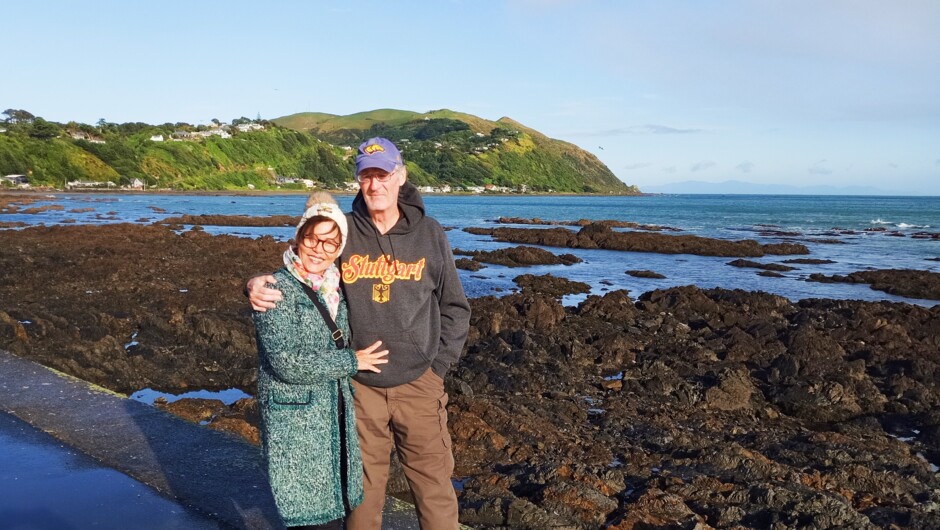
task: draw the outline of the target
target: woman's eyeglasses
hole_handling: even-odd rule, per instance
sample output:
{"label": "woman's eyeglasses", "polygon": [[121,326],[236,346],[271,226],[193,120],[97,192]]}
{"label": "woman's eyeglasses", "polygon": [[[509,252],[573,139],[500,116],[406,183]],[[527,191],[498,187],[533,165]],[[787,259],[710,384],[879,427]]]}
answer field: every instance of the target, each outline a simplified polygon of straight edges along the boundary
{"label": "woman's eyeglasses", "polygon": [[322,240],[318,238],[305,236],[302,240],[302,244],[309,249],[314,249],[319,245],[321,245],[324,252],[331,254],[338,250],[340,243],[339,241],[332,239]]}

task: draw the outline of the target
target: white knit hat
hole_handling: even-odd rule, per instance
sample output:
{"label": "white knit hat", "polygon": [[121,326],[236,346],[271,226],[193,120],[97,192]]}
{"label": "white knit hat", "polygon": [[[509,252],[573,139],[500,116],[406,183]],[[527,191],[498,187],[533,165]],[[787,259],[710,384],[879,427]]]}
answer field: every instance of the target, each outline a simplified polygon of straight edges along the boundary
{"label": "white knit hat", "polygon": [[328,192],[316,192],[309,197],[306,204],[306,209],[297,226],[295,237],[295,241],[299,244],[302,237],[300,231],[308,220],[314,217],[320,216],[328,218],[335,222],[341,233],[341,243],[339,247],[338,254],[342,253],[346,243],[348,232],[347,220],[345,215],[340,209],[338,204]]}

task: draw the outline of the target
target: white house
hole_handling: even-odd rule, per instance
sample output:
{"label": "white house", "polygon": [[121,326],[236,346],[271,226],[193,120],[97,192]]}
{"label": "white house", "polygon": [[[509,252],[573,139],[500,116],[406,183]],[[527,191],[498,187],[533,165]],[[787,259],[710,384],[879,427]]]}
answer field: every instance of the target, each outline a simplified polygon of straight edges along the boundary
{"label": "white house", "polygon": [[151,141],[156,142],[162,142],[164,141],[164,137],[161,133],[157,135],[152,135],[150,138]]}
{"label": "white house", "polygon": [[28,178],[26,175],[18,174],[10,174],[2,177],[2,180],[11,184],[19,186],[20,185],[28,184]]}
{"label": "white house", "polygon": [[265,129],[263,125],[256,123],[249,123],[245,124],[240,124],[235,127],[241,132],[246,132],[258,130],[263,130]]}

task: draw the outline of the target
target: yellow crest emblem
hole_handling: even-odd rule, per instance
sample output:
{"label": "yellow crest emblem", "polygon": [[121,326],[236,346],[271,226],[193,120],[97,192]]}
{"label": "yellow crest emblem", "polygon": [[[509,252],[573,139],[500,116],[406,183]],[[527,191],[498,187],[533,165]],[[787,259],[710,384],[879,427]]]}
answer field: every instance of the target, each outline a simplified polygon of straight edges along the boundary
{"label": "yellow crest emblem", "polygon": [[369,155],[373,154],[377,152],[384,152],[385,150],[381,145],[377,144],[370,144],[364,148],[364,152]]}
{"label": "yellow crest emblem", "polygon": [[389,301],[390,295],[390,285],[379,283],[373,285],[372,296],[372,301],[379,303],[385,303]]}

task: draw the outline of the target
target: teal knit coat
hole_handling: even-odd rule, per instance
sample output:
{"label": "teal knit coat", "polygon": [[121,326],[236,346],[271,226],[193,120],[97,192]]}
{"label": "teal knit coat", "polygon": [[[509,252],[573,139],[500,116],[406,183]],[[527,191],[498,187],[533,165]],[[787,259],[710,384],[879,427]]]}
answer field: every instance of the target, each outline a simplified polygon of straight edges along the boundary
{"label": "teal knit coat", "polygon": [[[350,510],[362,501],[362,462],[354,415],[353,393],[349,378],[357,372],[358,363],[353,349],[337,349],[328,327],[297,279],[283,268],[274,273],[283,298],[274,309],[253,314],[259,352],[258,401],[262,419],[261,432],[263,458],[276,504],[284,524],[290,526],[321,524],[345,516],[341,479],[339,407],[338,393],[342,392],[345,409],[345,422],[347,466],[347,494]],[[348,340],[349,330],[345,300],[341,300],[336,318],[336,324]]]}

